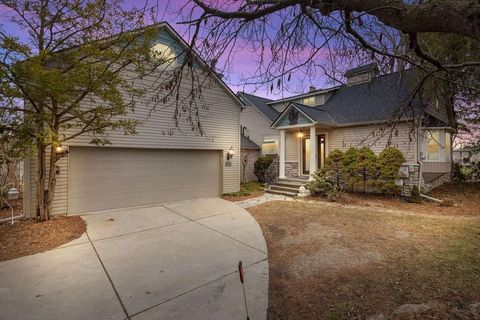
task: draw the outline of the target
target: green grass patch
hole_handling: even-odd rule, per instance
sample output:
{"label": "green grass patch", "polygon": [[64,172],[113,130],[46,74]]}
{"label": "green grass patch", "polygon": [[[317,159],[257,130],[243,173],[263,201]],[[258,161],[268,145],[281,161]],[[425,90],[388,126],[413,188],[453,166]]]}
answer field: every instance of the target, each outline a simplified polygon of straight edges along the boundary
{"label": "green grass patch", "polygon": [[260,183],[256,182],[245,182],[247,183],[242,183],[240,187],[240,191],[231,193],[224,194],[224,195],[229,196],[238,197],[245,196],[249,196],[252,192],[257,191],[262,191],[263,187]]}

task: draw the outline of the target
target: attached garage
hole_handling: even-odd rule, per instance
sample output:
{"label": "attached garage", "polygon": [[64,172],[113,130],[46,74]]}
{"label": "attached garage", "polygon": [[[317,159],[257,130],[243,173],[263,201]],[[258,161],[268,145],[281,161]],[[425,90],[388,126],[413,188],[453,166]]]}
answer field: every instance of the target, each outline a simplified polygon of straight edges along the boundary
{"label": "attached garage", "polygon": [[[191,81],[187,79],[178,83],[178,95],[174,98],[183,103],[195,102],[195,107],[179,110],[172,99],[156,99],[163,96],[161,83],[165,80],[162,73],[152,72],[139,78],[133,83],[141,90],[145,90],[145,95],[133,96],[135,107],[125,115],[126,119],[139,121],[134,134],[128,134],[114,126],[99,131],[90,131],[80,134],[76,126],[65,125],[59,132],[57,143],[61,146],[61,158],[56,164],[56,188],[51,211],[53,215],[88,213],[104,210],[156,204],[167,202],[205,197],[216,197],[224,193],[238,192],[240,187],[240,113],[243,103],[210,68],[200,69],[197,75],[199,84],[203,84],[199,101],[192,101]],[[37,213],[37,158],[33,156],[25,160],[24,201],[25,217],[35,217]],[[159,34],[152,46],[156,50],[158,44],[176,52],[179,57],[187,45],[168,24],[160,24],[158,30]],[[94,99],[88,98],[80,102],[84,109],[103,106],[102,102],[97,104]],[[93,146],[92,139],[108,139],[109,146]],[[133,74],[126,73],[128,82],[133,78],[137,79]],[[201,63],[198,67],[209,65]]]}
{"label": "attached garage", "polygon": [[71,147],[69,156],[68,193],[68,213],[85,213],[108,209],[136,206],[203,197],[215,197],[221,194],[221,167],[222,155],[221,151],[211,150],[191,150],[149,149],[102,147]]}

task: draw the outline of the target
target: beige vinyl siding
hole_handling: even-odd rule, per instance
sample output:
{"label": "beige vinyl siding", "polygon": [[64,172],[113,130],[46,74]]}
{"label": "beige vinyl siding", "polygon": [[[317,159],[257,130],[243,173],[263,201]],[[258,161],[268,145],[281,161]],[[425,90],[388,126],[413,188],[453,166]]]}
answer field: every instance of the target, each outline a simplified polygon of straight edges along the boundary
{"label": "beige vinyl siding", "polygon": [[[200,109],[201,124],[205,132],[204,137],[193,132],[185,120],[185,114],[180,120],[179,126],[181,131],[175,129],[175,125],[173,120],[174,108],[171,101],[167,104],[158,103],[155,110],[149,118],[149,113],[154,105],[150,102],[156,91],[151,89],[155,76],[149,76],[136,83],[140,87],[147,88],[148,92],[145,98],[136,101],[135,113],[130,113],[128,117],[144,121],[142,125],[137,127],[137,135],[126,135],[118,131],[109,131],[106,135],[112,144],[105,147],[168,149],[184,149],[215,150],[222,151],[224,160],[229,149],[233,146],[234,156],[228,165],[223,162],[223,180],[222,189],[223,193],[235,192],[239,190],[240,176],[240,163],[239,159],[240,149],[240,106],[238,101],[219,84],[218,80],[206,81],[202,91],[207,110]],[[61,160],[61,172],[58,181],[53,209],[54,214],[66,213],[68,209],[67,203],[68,187],[67,181],[68,175],[68,156]],[[64,143],[64,147],[73,146],[90,146],[92,135],[83,135]],[[35,195],[35,162],[33,158],[31,164],[32,168],[30,183],[31,194]],[[186,96],[190,89],[190,83],[183,82],[180,88],[180,96]],[[32,199],[30,207],[33,215],[36,199]],[[82,104],[87,108],[94,105],[89,101]]]}
{"label": "beige vinyl siding", "polygon": [[450,172],[452,163],[450,162],[431,162],[425,161],[423,162],[422,163],[422,171],[425,173],[443,173]]}
{"label": "beige vinyl siding", "polygon": [[[257,181],[257,177],[254,173],[254,165],[255,161],[259,158],[260,154],[260,150],[250,150],[246,149],[241,151],[243,152],[241,153],[248,153],[248,159],[247,164],[245,168],[245,181]],[[241,165],[241,177],[243,177],[243,165]]]}
{"label": "beige vinyl siding", "polygon": [[290,101],[287,102],[283,102],[272,104],[269,105],[273,107],[273,108],[279,112],[283,112],[290,102]]}
{"label": "beige vinyl siding", "polygon": [[[261,148],[265,137],[279,140],[279,131],[274,129],[270,128],[271,122],[259,110],[252,106],[245,106],[240,115],[240,122],[242,126],[246,128],[245,134],[249,137],[249,139]],[[257,178],[253,171],[255,162],[261,154],[261,150],[258,151],[254,150],[246,150],[242,152],[249,152],[249,157],[245,177],[246,181],[256,181]]]}
{"label": "beige vinyl siding", "polygon": [[240,121],[241,125],[246,128],[246,134],[249,138],[252,141],[261,147],[265,137],[279,139],[279,131],[275,129],[270,128],[271,123],[259,110],[252,106],[246,106],[242,111],[240,115],[241,120]]}
{"label": "beige vinyl siding", "polygon": [[287,132],[285,136],[285,144],[286,148],[285,153],[285,161],[288,162],[294,162],[299,161],[299,141],[297,137],[295,132]]}
{"label": "beige vinyl siding", "polygon": [[[377,155],[388,146],[389,132],[391,130],[398,130],[398,135],[392,134],[391,141],[391,146],[398,148],[404,155],[407,162],[417,162],[416,155],[416,140],[413,136],[410,142],[410,136],[411,124],[405,123],[399,123],[395,129],[388,129],[382,134],[379,129],[379,125],[370,125],[350,127],[340,128],[332,130],[327,136],[328,142],[328,150],[331,151],[337,149],[344,151],[351,147],[360,147],[365,146],[371,148]],[[375,131],[375,137],[368,135]]]}

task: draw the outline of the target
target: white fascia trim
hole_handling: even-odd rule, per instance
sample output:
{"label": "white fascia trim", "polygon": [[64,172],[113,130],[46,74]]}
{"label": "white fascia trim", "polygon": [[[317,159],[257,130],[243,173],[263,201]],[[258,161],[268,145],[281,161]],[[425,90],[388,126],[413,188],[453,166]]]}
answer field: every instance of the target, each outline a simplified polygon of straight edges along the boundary
{"label": "white fascia trim", "polygon": [[304,124],[299,126],[301,127],[305,126],[309,126],[317,124],[317,122],[309,116],[299,109],[292,103],[291,102],[279,116],[271,126],[271,127],[276,129],[276,128],[280,129],[281,128],[297,127],[300,125],[295,125],[286,127],[275,127],[275,126],[279,121],[283,119],[284,115],[289,111],[290,111],[292,107],[293,107],[312,122],[311,124]]}
{"label": "white fascia trim", "polygon": [[[209,71],[220,84],[227,92],[229,94],[234,98],[234,100],[238,102],[240,107],[244,106],[243,102],[239,99],[239,98],[218,76],[215,71],[210,68],[197,52],[196,52],[194,48],[193,51],[195,54],[201,65]],[[175,38],[181,42],[184,46],[188,48],[189,46],[187,42],[177,33],[175,29],[174,29],[166,22],[161,22],[158,27],[163,27],[167,29],[169,32],[173,34]]]}

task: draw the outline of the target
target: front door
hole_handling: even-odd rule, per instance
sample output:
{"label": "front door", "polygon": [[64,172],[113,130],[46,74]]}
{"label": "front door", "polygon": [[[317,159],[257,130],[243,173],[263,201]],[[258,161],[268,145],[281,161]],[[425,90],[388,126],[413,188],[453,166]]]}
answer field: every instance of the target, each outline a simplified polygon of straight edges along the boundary
{"label": "front door", "polygon": [[[302,140],[302,172],[306,175],[310,174],[310,138],[306,138]],[[317,146],[318,146],[317,150],[318,154],[317,158],[318,162],[317,167],[322,168],[324,167],[325,157],[325,134],[317,135]]]}

